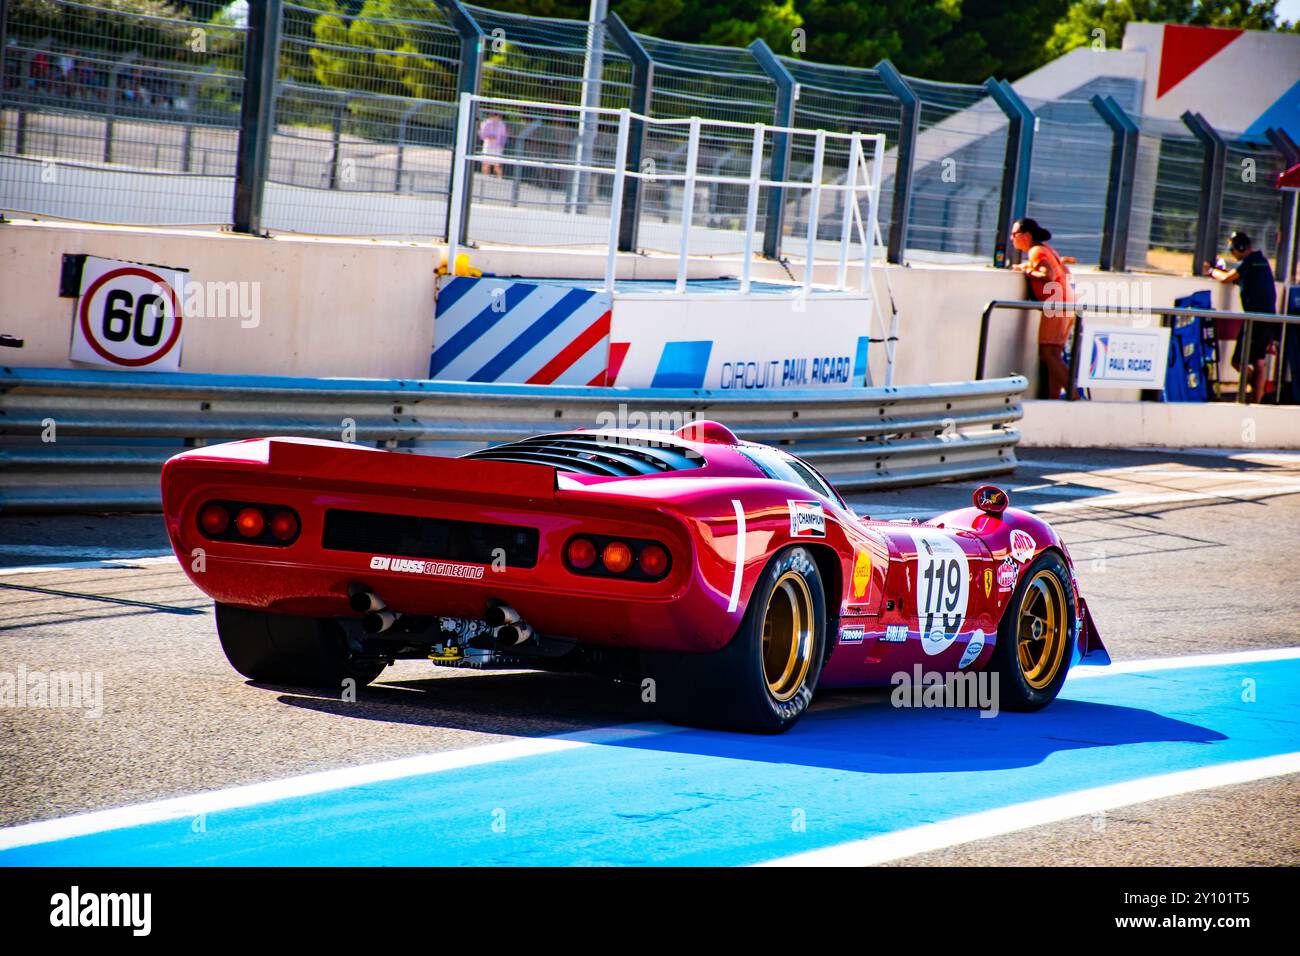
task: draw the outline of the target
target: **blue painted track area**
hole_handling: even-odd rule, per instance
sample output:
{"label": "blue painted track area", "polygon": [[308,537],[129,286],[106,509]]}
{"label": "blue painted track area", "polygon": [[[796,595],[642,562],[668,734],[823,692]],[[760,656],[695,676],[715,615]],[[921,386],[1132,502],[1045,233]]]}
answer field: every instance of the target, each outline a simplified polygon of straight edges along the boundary
{"label": "blue painted track area", "polygon": [[1042,712],[981,718],[977,711],[896,709],[885,699],[863,706],[823,706],[782,737],[760,737],[644,725],[634,732],[575,735],[584,742],[559,752],[505,759],[207,813],[200,828],[188,817],[19,846],[0,853],[2,865],[724,865],[757,863],[984,811],[1117,783],[1300,751],[1294,701],[1300,700],[1300,658],[1109,674],[1069,681],[1060,700]]}

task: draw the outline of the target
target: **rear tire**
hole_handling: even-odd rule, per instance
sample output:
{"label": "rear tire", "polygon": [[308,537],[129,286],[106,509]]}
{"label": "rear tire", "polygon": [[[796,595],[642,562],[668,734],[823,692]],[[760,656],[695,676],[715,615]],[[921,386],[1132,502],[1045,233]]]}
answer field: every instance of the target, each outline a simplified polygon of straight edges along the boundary
{"label": "rear tire", "polygon": [[653,654],[650,663],[659,715],[672,722],[692,726],[774,734],[789,730],[810,705],[825,656],[828,629],[822,579],[812,554],[803,547],[790,547],[771,560],[756,585],[740,627],[728,646],[711,653]]}
{"label": "rear tire", "polygon": [[1046,550],[1022,574],[1000,623],[990,668],[999,676],[1000,709],[1014,711],[1035,711],[1044,707],[1056,698],[1066,678],[1073,657],[1076,635],[1077,607],[1069,573],[1061,554]]}
{"label": "rear tire", "polygon": [[342,627],[334,620],[268,613],[217,603],[216,608],[217,629],[226,658],[238,672],[254,681],[322,688],[340,688],[344,680],[353,679],[361,687],[376,679],[386,665],[368,660],[355,660]]}

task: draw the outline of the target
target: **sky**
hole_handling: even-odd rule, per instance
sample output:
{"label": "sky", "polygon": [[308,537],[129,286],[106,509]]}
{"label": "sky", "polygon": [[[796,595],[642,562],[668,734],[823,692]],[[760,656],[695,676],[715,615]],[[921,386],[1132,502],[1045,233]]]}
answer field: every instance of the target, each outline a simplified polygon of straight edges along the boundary
{"label": "sky", "polygon": [[1294,23],[1300,19],[1300,0],[1280,0],[1277,7],[1278,20],[1286,20]]}

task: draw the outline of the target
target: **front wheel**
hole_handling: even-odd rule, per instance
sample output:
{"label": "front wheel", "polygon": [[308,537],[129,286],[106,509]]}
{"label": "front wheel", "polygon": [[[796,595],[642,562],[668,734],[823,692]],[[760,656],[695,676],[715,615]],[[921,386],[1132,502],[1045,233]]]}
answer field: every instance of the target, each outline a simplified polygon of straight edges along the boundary
{"label": "front wheel", "polygon": [[1066,678],[1075,647],[1077,608],[1069,573],[1062,556],[1054,551],[1045,551],[1023,572],[1001,621],[991,669],[998,674],[1001,709],[1016,711],[1034,711],[1046,706],[1056,698]]}
{"label": "front wheel", "polygon": [[386,665],[381,662],[354,659],[341,625],[332,620],[270,613],[217,603],[216,622],[222,647],[230,664],[241,674],[255,681],[324,688],[340,688],[344,680],[351,679],[362,687],[374,680]]}
{"label": "front wheel", "polygon": [[792,727],[810,705],[825,655],[827,631],[824,588],[815,560],[807,549],[793,546],[779,553],[768,565],[755,588],[740,627],[730,643],[719,651],[700,654],[655,654],[652,666],[656,681],[656,698],[659,714],[674,723],[761,733],[781,733]]}

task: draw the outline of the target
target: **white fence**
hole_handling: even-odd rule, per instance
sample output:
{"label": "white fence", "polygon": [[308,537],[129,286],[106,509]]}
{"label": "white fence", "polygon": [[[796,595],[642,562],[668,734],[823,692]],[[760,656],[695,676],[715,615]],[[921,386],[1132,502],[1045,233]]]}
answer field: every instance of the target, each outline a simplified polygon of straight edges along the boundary
{"label": "white fence", "polygon": [[[467,241],[461,226],[466,212],[500,212],[508,205],[517,235],[595,236],[599,224],[606,246],[605,289],[614,291],[618,239],[627,179],[640,180],[641,187],[679,184],[678,219],[672,242],[679,260],[673,295],[686,294],[688,258],[707,243],[709,228],[697,226],[697,194],[701,186],[744,188],[744,217],[738,216],[741,264],[740,292],[749,293],[762,191],[777,189],[807,198],[802,284],[792,288],[793,295],[813,292],[815,263],[818,258],[837,262],[833,289],[848,293],[851,258],[861,263],[857,294],[870,295],[873,251],[879,243],[878,209],[885,145],[884,134],[845,133],[702,119],[698,117],[665,119],[619,110],[463,94],[458,116],[449,225],[449,260],[452,264]],[[547,123],[561,131],[560,141],[573,143],[569,155],[546,156],[529,149],[475,148],[483,133],[478,121],[493,115],[510,117],[527,132]],[[511,167],[516,183],[527,170],[532,175],[554,175],[561,185],[549,192],[562,198],[563,211],[535,210],[519,199],[520,189],[507,191],[488,180],[488,188],[474,187],[493,168]],[[765,159],[777,148],[773,138],[784,135],[792,141],[811,140],[814,160],[804,179],[774,180],[764,175]],[[627,167],[634,122],[646,138],[684,139],[681,161],[666,169]],[[728,144],[725,156],[748,153],[748,175],[723,174],[721,160],[702,166],[701,142]],[[846,174],[837,182],[822,182],[828,142],[847,150],[850,158]],[[838,222],[822,215],[824,195],[837,195]],[[539,232],[537,220],[544,219],[548,228]]]}

